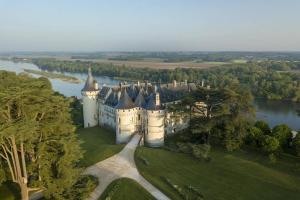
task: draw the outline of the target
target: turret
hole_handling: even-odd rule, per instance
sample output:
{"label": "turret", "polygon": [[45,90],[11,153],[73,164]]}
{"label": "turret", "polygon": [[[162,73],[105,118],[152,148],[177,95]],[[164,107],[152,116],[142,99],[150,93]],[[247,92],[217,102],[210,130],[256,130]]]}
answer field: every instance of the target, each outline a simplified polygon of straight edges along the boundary
{"label": "turret", "polygon": [[97,115],[98,108],[97,97],[99,93],[99,89],[98,84],[94,79],[92,75],[91,68],[89,68],[88,71],[88,76],[85,84],[84,87],[81,92],[83,101],[83,111],[84,127],[92,127],[98,125],[98,113]]}
{"label": "turret", "polygon": [[136,129],[135,124],[136,110],[134,104],[131,99],[127,93],[126,88],[122,88],[121,96],[115,108],[116,110],[116,143],[124,143],[128,142],[131,137],[135,132]]}
{"label": "turret", "polygon": [[158,92],[151,94],[150,99],[146,106],[146,116],[145,137],[145,142],[148,146],[155,147],[160,147],[164,145],[164,121],[165,111],[162,107],[160,101],[160,96]]}

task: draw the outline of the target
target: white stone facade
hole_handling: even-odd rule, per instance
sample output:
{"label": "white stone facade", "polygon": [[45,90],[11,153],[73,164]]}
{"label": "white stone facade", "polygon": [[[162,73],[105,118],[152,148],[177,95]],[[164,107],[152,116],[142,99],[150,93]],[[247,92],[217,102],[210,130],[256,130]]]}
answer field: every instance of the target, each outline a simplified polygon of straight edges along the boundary
{"label": "white stone facade", "polygon": [[133,85],[121,85],[118,87],[107,87],[105,86],[99,89],[92,76],[89,69],[89,75],[85,86],[82,91],[83,112],[84,122],[84,127],[101,126],[108,127],[115,130],[116,138],[116,143],[126,143],[135,134],[141,134],[146,145],[153,147],[159,147],[164,145],[164,139],[166,135],[173,134],[187,127],[188,125],[188,120],[186,116],[179,117],[173,113],[169,113],[167,110],[167,104],[178,102],[180,97],[178,95],[184,88],[186,92],[191,90],[187,83],[183,84],[174,82],[173,84],[158,88],[146,83],[142,87],[140,83]]}
{"label": "white stone facade", "polygon": [[98,125],[98,114],[97,110],[98,106],[98,102],[97,98],[99,91],[83,91],[82,93],[83,109],[84,127],[93,127]]}
{"label": "white stone facade", "polygon": [[153,147],[157,147],[162,146],[164,145],[165,127],[165,110],[147,110],[146,113],[146,122],[145,139],[145,143],[150,146]]}

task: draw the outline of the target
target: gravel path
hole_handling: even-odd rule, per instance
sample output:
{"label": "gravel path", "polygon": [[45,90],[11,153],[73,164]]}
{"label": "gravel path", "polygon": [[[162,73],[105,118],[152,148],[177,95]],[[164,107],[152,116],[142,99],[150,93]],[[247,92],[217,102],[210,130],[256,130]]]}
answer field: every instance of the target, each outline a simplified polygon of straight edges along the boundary
{"label": "gravel path", "polygon": [[138,182],[142,186],[158,200],[169,200],[169,198],[160,191],[141,176],[136,167],[134,159],[134,153],[139,142],[141,138],[137,133],[124,148],[121,152],[113,156],[95,164],[90,167],[88,167],[84,173],[92,175],[99,178],[99,184],[87,200],[97,200],[101,195],[109,184],[113,181],[117,179],[125,177],[130,178]]}

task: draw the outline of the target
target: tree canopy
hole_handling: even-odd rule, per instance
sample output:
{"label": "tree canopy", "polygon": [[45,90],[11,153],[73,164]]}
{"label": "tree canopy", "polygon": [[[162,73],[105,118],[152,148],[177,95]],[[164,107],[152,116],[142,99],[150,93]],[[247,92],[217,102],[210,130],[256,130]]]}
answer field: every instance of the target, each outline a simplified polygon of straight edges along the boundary
{"label": "tree canopy", "polygon": [[0,164],[0,174],[1,180],[11,180],[20,186],[23,200],[28,199],[28,193],[32,190],[42,189],[46,198],[51,199],[65,199],[64,197],[78,178],[81,170],[77,163],[82,158],[82,153],[75,132],[75,128],[71,121],[70,110],[70,101],[61,95],[56,93],[52,90],[50,82],[44,78],[35,79],[23,74],[19,75],[10,72],[0,71]]}

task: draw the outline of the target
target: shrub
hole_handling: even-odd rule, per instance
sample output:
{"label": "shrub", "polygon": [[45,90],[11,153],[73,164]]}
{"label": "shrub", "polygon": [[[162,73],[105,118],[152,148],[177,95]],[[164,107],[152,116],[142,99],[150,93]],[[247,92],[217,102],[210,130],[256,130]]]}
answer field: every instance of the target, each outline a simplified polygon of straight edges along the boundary
{"label": "shrub", "polygon": [[269,157],[268,155],[270,162],[271,163],[273,164],[276,163],[277,160],[275,155],[272,153],[270,155],[269,153]]}
{"label": "shrub", "polygon": [[294,139],[293,138],[292,145],[296,155],[299,156],[300,156],[300,134],[298,133]]}
{"label": "shrub", "polygon": [[192,149],[190,144],[188,143],[177,142],[176,144],[180,152],[187,153],[192,153]]}
{"label": "shrub", "polygon": [[211,149],[210,145],[206,144],[197,144],[195,145],[191,145],[193,156],[199,159],[203,159],[203,160],[207,161],[209,160],[209,156],[210,150]]}
{"label": "shrub", "polygon": [[264,152],[269,153],[273,153],[277,151],[279,149],[280,145],[279,141],[274,137],[267,135],[263,137],[262,142],[262,148]]}
{"label": "shrub", "polygon": [[89,175],[83,175],[85,176],[81,176],[77,182],[73,186],[64,196],[65,199],[70,199],[77,200],[86,199],[89,195],[96,187],[98,184],[98,180],[96,177]]}

